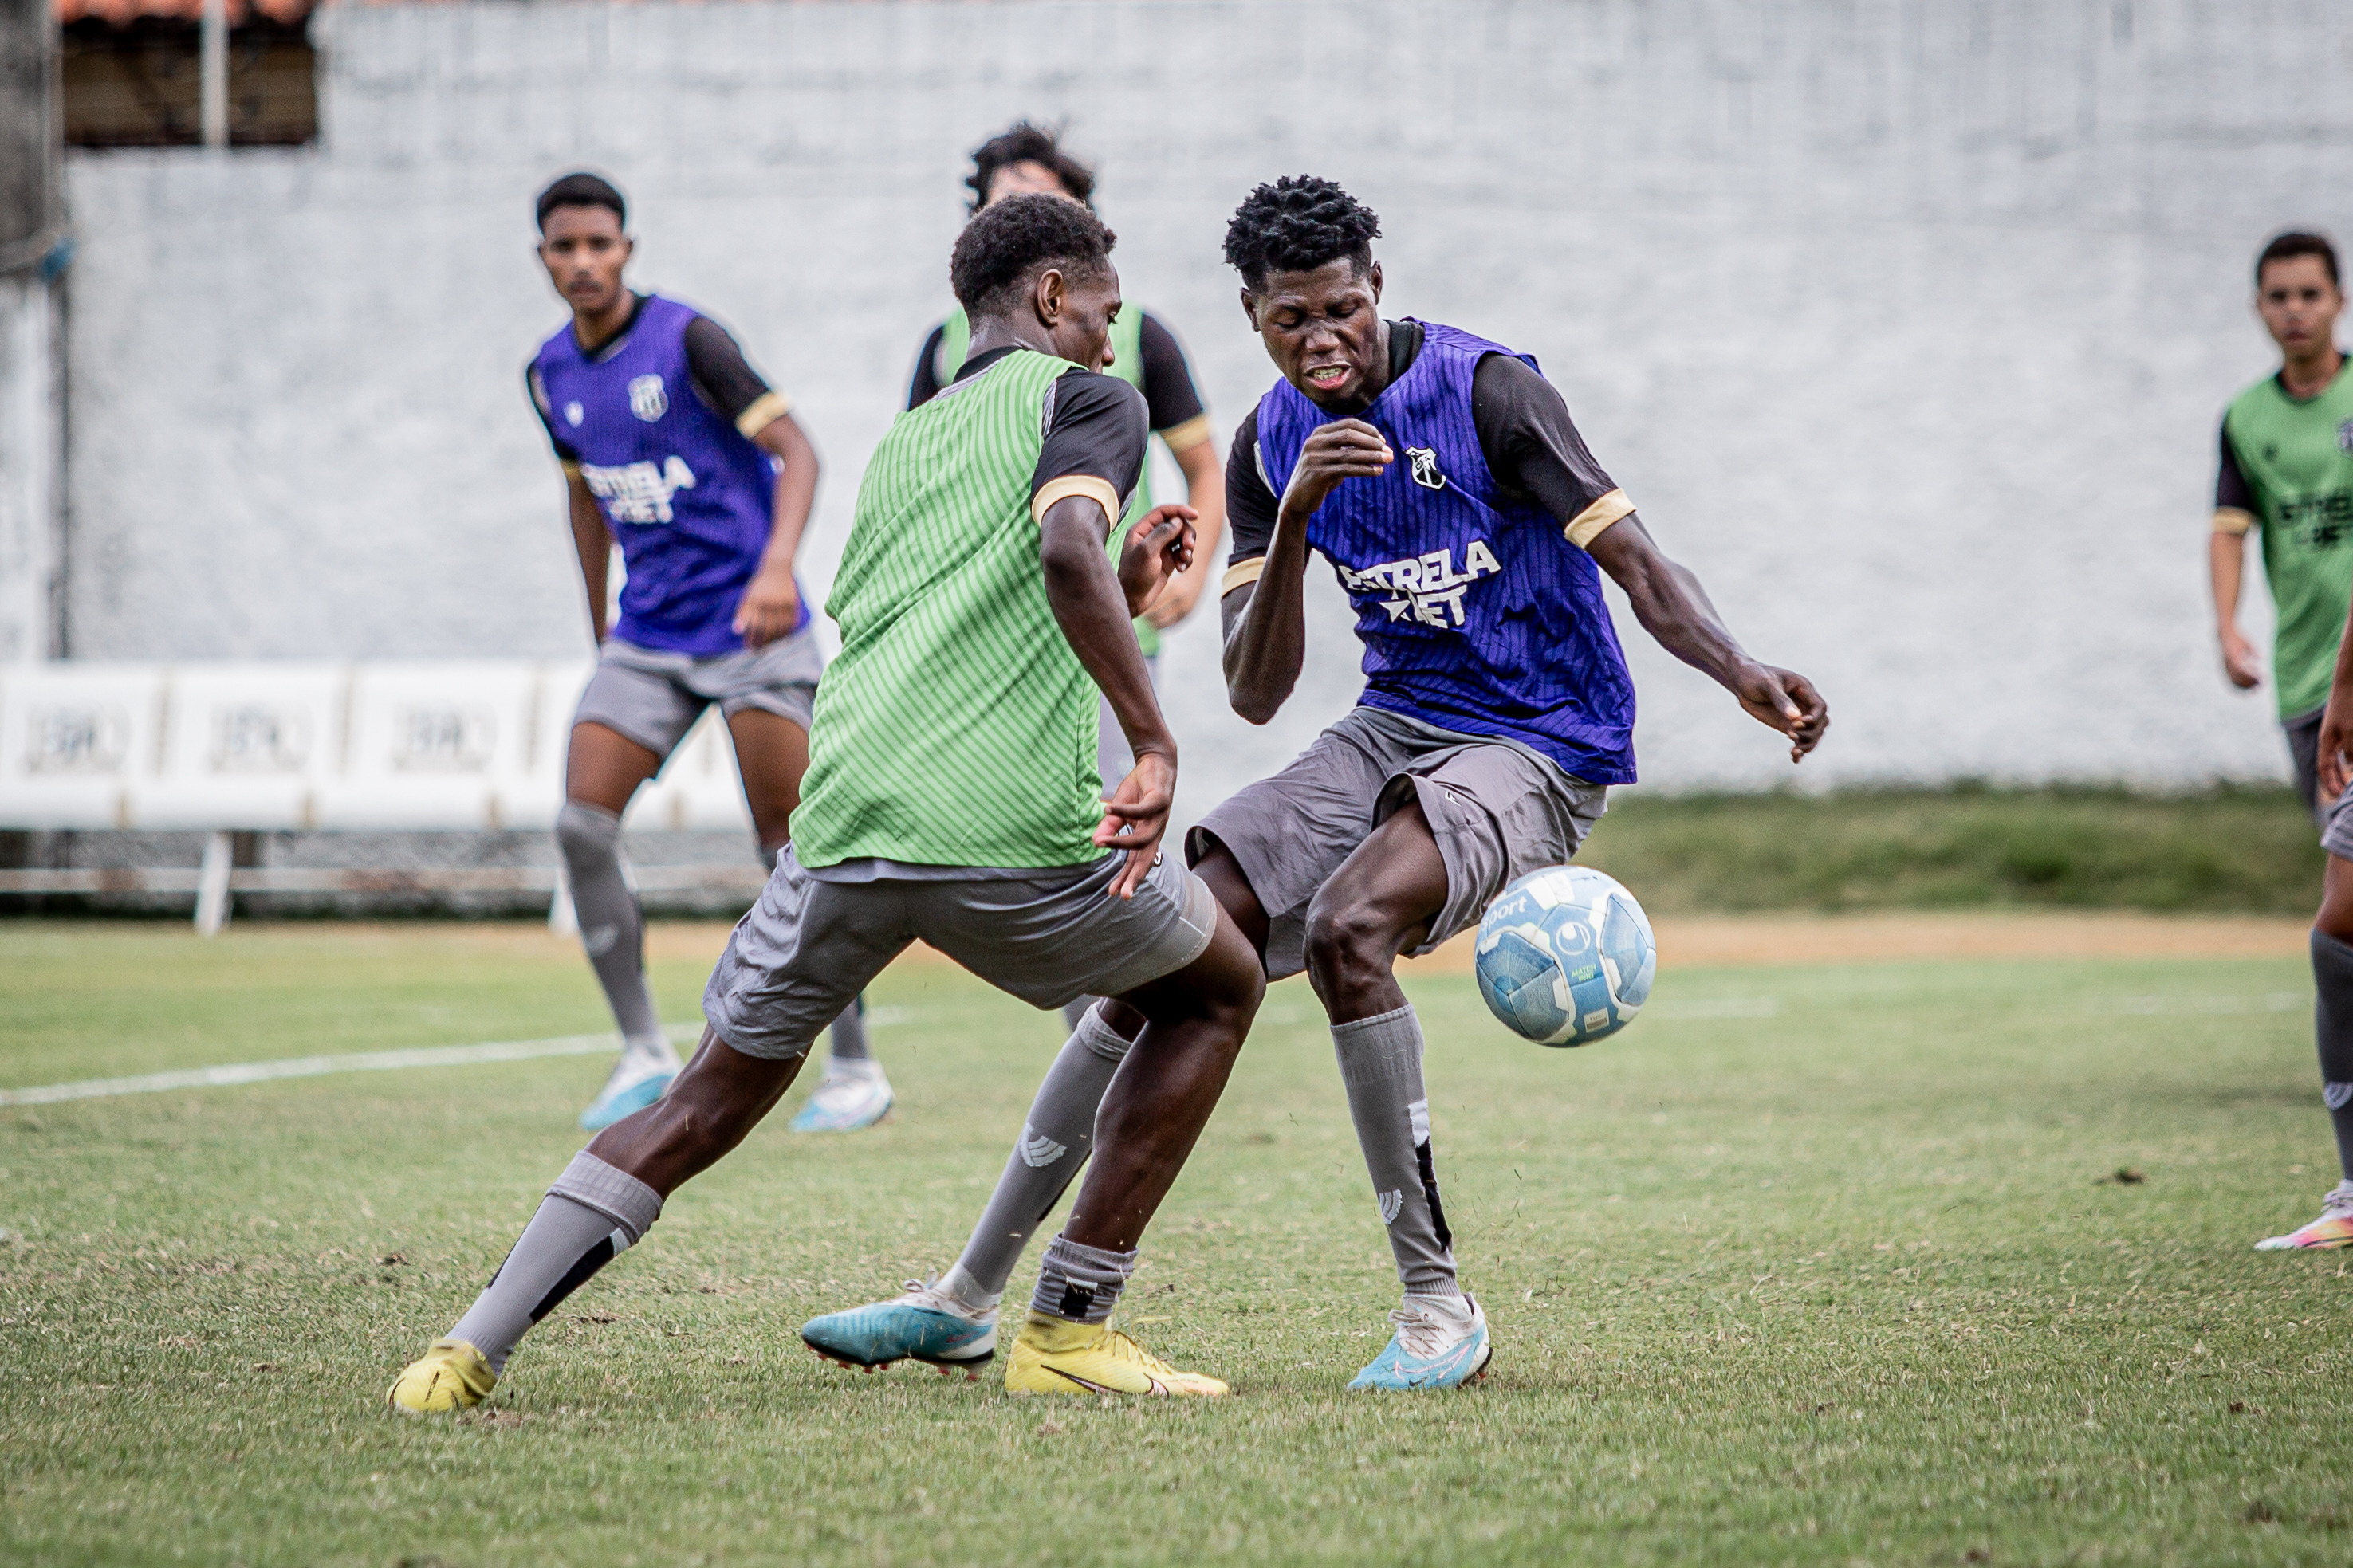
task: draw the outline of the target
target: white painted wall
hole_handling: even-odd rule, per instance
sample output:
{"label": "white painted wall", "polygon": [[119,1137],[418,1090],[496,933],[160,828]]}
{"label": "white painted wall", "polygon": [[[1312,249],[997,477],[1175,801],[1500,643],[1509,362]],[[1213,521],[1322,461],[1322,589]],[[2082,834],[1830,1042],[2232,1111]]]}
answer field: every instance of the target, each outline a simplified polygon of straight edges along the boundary
{"label": "white painted wall", "polygon": [[[1075,146],[1099,160],[1127,291],[1176,325],[1228,430],[1271,378],[1218,252],[1227,213],[1255,180],[1305,170],[1338,177],[1382,213],[1391,305],[1482,331],[1539,355],[1605,462],[1757,652],[1813,674],[1833,700],[1837,727],[1802,780],[2083,777],[2175,784],[2282,772],[2266,700],[2233,697],[2214,670],[2202,579],[2215,418],[2231,392],[2271,368],[2245,269],[2270,230],[2318,223],[2352,237],[2353,32],[2329,0],[1660,1],[1017,4],[458,5],[322,12],[324,139],[306,152],[77,156],[69,646],[88,658],[572,654],[585,636],[554,473],[521,394],[520,366],[562,314],[531,260],[530,196],[545,177],[584,162],[613,173],[636,199],[640,283],[679,292],[731,323],[799,409],[829,464],[806,574],[821,592],[842,543],[860,461],[894,411],[917,341],[943,309],[965,148],[1018,114],[1069,121]],[[1309,679],[1277,725],[1253,731],[1224,710],[1209,613],[1172,640],[1165,689],[1186,752],[1186,816],[1282,762],[1351,698],[1354,648],[1326,592]],[[1769,736],[1628,627],[1641,692],[1644,773],[1660,786],[1768,785],[1794,776]]]}

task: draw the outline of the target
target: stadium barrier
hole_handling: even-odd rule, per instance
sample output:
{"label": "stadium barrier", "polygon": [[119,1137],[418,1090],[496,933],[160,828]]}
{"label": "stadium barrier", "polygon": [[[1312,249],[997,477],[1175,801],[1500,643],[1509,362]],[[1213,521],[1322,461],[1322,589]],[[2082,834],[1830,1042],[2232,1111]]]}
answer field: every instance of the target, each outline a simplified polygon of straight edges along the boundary
{"label": "stadium barrier", "polygon": [[[191,867],[0,868],[0,894],[191,892],[196,926],[207,936],[222,929],[238,892],[550,892],[550,924],[568,931],[573,914],[560,861],[551,866],[438,868],[235,867],[232,835],[259,831],[357,832],[551,830],[561,801],[570,718],[592,664],[480,659],[463,662],[137,664],[65,662],[0,667],[0,829],[28,831],[195,831],[206,835],[201,864]],[[709,711],[629,806],[628,826],[675,831],[751,828],[725,725]],[[754,866],[649,867],[636,874],[645,890],[757,890]]]}

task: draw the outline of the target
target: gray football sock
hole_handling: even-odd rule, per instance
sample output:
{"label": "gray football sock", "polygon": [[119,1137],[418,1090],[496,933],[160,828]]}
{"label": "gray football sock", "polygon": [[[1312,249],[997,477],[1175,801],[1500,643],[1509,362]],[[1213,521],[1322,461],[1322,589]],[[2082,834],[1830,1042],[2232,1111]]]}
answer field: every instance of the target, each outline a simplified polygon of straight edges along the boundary
{"label": "gray football sock", "polygon": [[583,1150],[560,1176],[488,1286],[447,1337],[470,1342],[499,1373],[526,1331],[618,1253],[640,1239],[660,1214],[662,1199],[652,1188]]}
{"label": "gray football sock", "polygon": [[2323,1100],[2330,1115],[2340,1158],[2341,1172],[2346,1180],[2353,1180],[2353,947],[2315,930],[2309,941],[2316,989],[2316,1034],[2323,1083]]}
{"label": "gray football sock", "polygon": [[624,872],[620,848],[621,818],[599,807],[567,799],[557,814],[555,832],[565,863],[582,942],[625,1039],[633,1043],[657,1041],[669,1049],[646,982],[643,966],[643,922],[639,902]]}
{"label": "gray football sock", "polygon": [[1136,1264],[1137,1251],[1115,1252],[1078,1244],[1059,1234],[1046,1250],[1030,1310],[1074,1322],[1098,1325],[1107,1321]]}
{"label": "gray football sock", "polygon": [[1039,1089],[1020,1134],[981,1219],[942,1285],[975,1309],[993,1305],[1002,1295],[1029,1238],[1053,1209],[1090,1153],[1097,1109],[1130,1045],[1104,1022],[1100,1012],[1089,1011],[1068,1039]]}
{"label": "gray football sock", "polygon": [[831,1025],[829,1053],[832,1059],[838,1061],[869,1061],[872,1059],[864,1020],[865,1005],[862,994]]}
{"label": "gray football sock", "polygon": [[1430,1150],[1427,1101],[1422,1075],[1423,1039],[1413,1007],[1409,1005],[1375,1017],[1333,1026],[1332,1034],[1352,1116],[1405,1290],[1415,1294],[1449,1295],[1460,1292]]}

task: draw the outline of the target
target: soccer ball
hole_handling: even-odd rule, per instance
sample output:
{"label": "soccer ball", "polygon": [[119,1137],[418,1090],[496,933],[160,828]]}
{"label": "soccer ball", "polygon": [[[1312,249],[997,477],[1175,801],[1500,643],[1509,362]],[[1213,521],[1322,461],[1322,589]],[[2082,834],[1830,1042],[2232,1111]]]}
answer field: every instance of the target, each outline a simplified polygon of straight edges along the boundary
{"label": "soccer ball", "polygon": [[1656,971],[1655,942],[1646,915],[1631,893],[1606,873],[1564,865],[1537,870],[1516,880],[1491,905],[1481,921],[1474,945],[1478,990],[1498,1019],[1525,1038],[1553,1047],[1578,1047],[1612,1035],[1632,1020],[1651,993]]}

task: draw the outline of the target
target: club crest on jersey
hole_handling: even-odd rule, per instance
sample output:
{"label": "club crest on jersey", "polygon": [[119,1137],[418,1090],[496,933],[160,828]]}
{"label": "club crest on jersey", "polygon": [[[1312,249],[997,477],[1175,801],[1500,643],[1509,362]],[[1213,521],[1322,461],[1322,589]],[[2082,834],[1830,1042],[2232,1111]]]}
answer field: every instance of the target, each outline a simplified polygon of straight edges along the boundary
{"label": "club crest on jersey", "polygon": [[1445,477],[1439,471],[1435,451],[1431,448],[1409,447],[1405,449],[1410,464],[1410,476],[1415,483],[1434,490],[1443,489],[1447,483]]}
{"label": "club crest on jersey", "polygon": [[585,417],[585,408],[581,403],[575,400],[567,403],[565,407],[565,416],[568,424],[575,428],[581,425]]}
{"label": "club crest on jersey", "polygon": [[633,378],[627,385],[632,413],[640,420],[650,423],[659,421],[669,407],[665,385],[659,374],[648,374]]}
{"label": "club crest on jersey", "polygon": [[2338,426],[2337,432],[2337,443],[2341,452],[2348,456],[2353,456],[2353,419],[2348,419]]}
{"label": "club crest on jersey", "polygon": [[1451,628],[1465,626],[1464,593],[1478,581],[1502,572],[1500,563],[1484,540],[1472,540],[1466,547],[1462,567],[1457,572],[1450,548],[1379,563],[1360,571],[1339,567],[1343,585],[1352,595],[1365,591],[1388,593],[1378,601],[1391,622],[1409,619],[1418,626]]}

